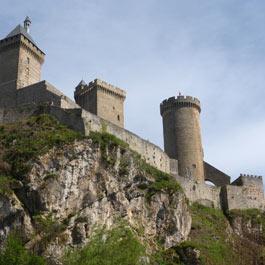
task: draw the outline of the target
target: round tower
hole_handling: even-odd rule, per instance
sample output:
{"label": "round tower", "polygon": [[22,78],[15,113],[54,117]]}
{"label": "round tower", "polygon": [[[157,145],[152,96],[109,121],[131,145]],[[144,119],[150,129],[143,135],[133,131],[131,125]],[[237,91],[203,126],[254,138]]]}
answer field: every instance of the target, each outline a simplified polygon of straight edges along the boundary
{"label": "round tower", "polygon": [[160,110],[163,120],[164,142],[164,149],[170,158],[178,160],[179,174],[184,177],[191,177],[200,182],[204,182],[204,170],[203,153],[201,137],[200,120],[200,114],[201,110],[200,101],[194,97],[178,95],[177,98],[173,97],[163,101],[160,106]]}

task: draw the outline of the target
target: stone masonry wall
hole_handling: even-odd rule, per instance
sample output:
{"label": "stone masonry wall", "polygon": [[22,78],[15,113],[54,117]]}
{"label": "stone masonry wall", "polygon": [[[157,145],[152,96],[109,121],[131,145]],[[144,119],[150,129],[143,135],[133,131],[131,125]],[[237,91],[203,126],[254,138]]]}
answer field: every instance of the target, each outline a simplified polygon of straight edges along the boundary
{"label": "stone masonry wall", "polygon": [[21,46],[19,52],[18,73],[18,88],[20,88],[28,86],[32,84],[40,82],[41,78],[41,62],[37,57],[33,55],[32,51],[25,46],[23,46],[25,45]]}
{"label": "stone masonry wall", "polygon": [[70,99],[67,97],[53,86],[46,81],[42,81],[40,82],[27,87],[22,88],[17,91],[17,100],[16,105],[19,107],[25,105],[31,104],[34,105],[45,104],[57,106],[63,108],[79,108],[79,106]]}
{"label": "stone masonry wall", "polygon": [[177,98],[173,97],[163,101],[161,104],[161,114],[163,118],[164,140],[165,151],[170,157],[179,161],[179,174],[182,176],[186,176],[193,175],[199,182],[204,183],[204,176],[203,153],[201,140],[200,117],[200,103],[196,98],[179,96]]}
{"label": "stone masonry wall", "polygon": [[230,177],[224,173],[214,167],[208,163],[206,162],[204,162],[205,180],[206,182],[207,180],[211,182],[215,185],[219,187],[223,186],[231,184],[230,183]]}
{"label": "stone masonry wall", "polygon": [[228,210],[237,209],[245,209],[252,208],[265,209],[264,191],[262,178],[258,176],[241,175],[238,179],[236,179],[233,183],[222,188],[223,192],[224,204],[224,208]]}
{"label": "stone masonry wall", "polygon": [[178,165],[176,160],[171,159],[157,146],[124,129],[109,122],[80,108],[70,109],[64,109],[54,106],[41,107],[29,105],[24,107],[5,110],[0,108],[0,123],[7,123],[22,119],[34,114],[47,113],[57,118],[59,121],[73,129],[88,135],[90,131],[101,131],[103,129],[128,143],[131,149],[137,152],[151,165],[165,172],[172,174],[181,185],[188,199],[192,202],[198,202],[209,207],[222,208],[225,210],[255,208],[264,209],[265,202],[264,199],[262,178],[258,177],[242,176],[231,184],[221,187],[210,186],[204,183],[200,183],[191,178],[178,176]]}
{"label": "stone masonry wall", "polygon": [[0,123],[7,123],[17,121],[34,114],[46,113],[51,115],[58,119],[62,123],[75,130],[77,130],[89,136],[90,131],[100,131],[104,130],[109,133],[114,135],[119,138],[128,143],[131,149],[136,152],[139,153],[146,162],[162,171],[169,173],[178,174],[178,165],[176,160],[170,159],[164,151],[159,147],[120,127],[99,117],[80,108],[70,109],[63,109],[57,106],[45,106],[41,107],[29,105],[24,105],[24,107],[9,109],[4,110],[0,108]]}
{"label": "stone masonry wall", "polygon": [[6,84],[7,83],[11,81],[16,81],[17,79],[18,68],[19,48],[15,46],[13,46],[9,48],[2,47],[1,42],[0,40],[0,85]]}
{"label": "stone masonry wall", "polygon": [[169,173],[171,172],[171,168],[174,173],[177,173],[177,161],[169,158],[165,152],[159,147],[153,144],[148,141],[143,139],[129,131],[122,128],[95,115],[82,109],[78,110],[64,110],[59,108],[53,107],[49,107],[49,113],[54,116],[60,121],[65,124],[74,129],[83,130],[84,135],[89,135],[90,131],[100,131],[104,130],[109,133],[114,135],[129,144],[130,148],[138,153],[145,159],[147,163],[157,168],[162,171]]}
{"label": "stone masonry wall", "polygon": [[187,198],[192,202],[197,202],[208,207],[220,208],[222,207],[221,198],[220,200],[221,187],[217,187],[208,185],[204,183],[199,183],[191,178],[190,179],[176,175],[174,175],[176,179],[181,185]]}
{"label": "stone masonry wall", "polygon": [[124,103],[126,95],[125,91],[104,81],[97,79],[84,86],[78,86],[75,91],[75,97],[76,103],[80,105],[84,109],[92,113],[121,127],[124,127]]}

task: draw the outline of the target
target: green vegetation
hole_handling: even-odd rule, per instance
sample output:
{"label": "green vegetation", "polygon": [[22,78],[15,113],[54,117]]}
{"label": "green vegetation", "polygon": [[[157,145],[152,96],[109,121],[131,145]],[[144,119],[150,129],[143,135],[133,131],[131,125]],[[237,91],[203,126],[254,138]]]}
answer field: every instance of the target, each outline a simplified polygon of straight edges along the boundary
{"label": "green vegetation", "polygon": [[119,226],[109,231],[104,230],[98,231],[96,233],[91,239],[90,243],[81,250],[75,250],[66,254],[64,261],[65,265],[130,265],[136,265],[145,264],[142,257],[145,255],[145,249],[143,245],[139,242],[134,234],[129,227],[123,226]]}
{"label": "green vegetation", "polygon": [[130,146],[129,145],[120,139],[115,136],[104,131],[100,132],[92,132],[94,131],[90,132],[89,137],[92,141],[100,146],[102,158],[104,162],[105,162],[110,166],[114,166],[115,162],[115,158],[113,156],[110,152],[115,148],[119,147],[123,150],[128,148]]}
{"label": "green vegetation", "polygon": [[190,236],[190,242],[185,242],[184,246],[190,246],[199,250],[201,254],[201,260],[202,264],[207,265],[224,265],[229,264],[234,265],[238,264],[237,262],[237,258],[233,249],[233,245],[229,240],[228,231],[227,233],[228,222],[225,216],[221,210],[205,207],[196,203],[191,206],[192,220],[192,228]]}
{"label": "green vegetation", "polygon": [[151,260],[151,264],[154,265],[185,265],[185,264],[181,262],[180,257],[177,252],[176,249],[172,248],[171,249],[165,250],[161,250],[152,255]]}
{"label": "green vegetation", "polygon": [[0,194],[3,195],[7,196],[12,194],[14,188],[18,186],[18,182],[12,178],[7,176],[4,176],[0,175]]}
{"label": "green vegetation", "polygon": [[59,235],[65,230],[66,226],[65,224],[58,221],[53,218],[52,214],[50,214],[47,216],[45,216],[40,214],[38,215],[33,216],[33,218],[37,232],[41,234],[42,235],[42,239],[40,243],[40,247],[44,247],[55,238]]}
{"label": "green vegetation", "polygon": [[246,221],[250,221],[254,224],[262,224],[265,228],[265,212],[263,212],[258,209],[248,209],[242,210],[236,209],[228,212],[227,216],[230,221],[231,219],[231,221],[237,217],[241,217]]}
{"label": "green vegetation", "polygon": [[17,237],[13,235],[11,235],[7,240],[3,249],[0,250],[0,265],[44,265],[46,264],[45,260],[41,257],[32,254],[24,248],[24,247],[21,240]]}
{"label": "green vegetation", "polygon": [[149,186],[141,185],[138,187],[142,189],[147,189],[146,197],[148,201],[150,201],[153,195],[157,193],[163,191],[172,194],[176,192],[182,191],[182,189],[178,182],[170,175],[155,168],[145,162],[141,160],[140,163],[140,169],[145,173],[146,173],[151,176],[154,180]]}
{"label": "green vegetation", "polygon": [[46,153],[50,149],[55,146],[61,146],[72,142],[76,139],[81,139],[82,135],[69,129],[63,125],[60,124],[57,120],[50,116],[43,114],[45,115],[34,116],[24,121],[17,123],[6,125],[0,127],[0,147],[1,151],[0,160],[0,164],[7,163],[10,167],[9,172],[0,172],[0,174],[7,174],[17,179],[23,179],[24,175],[30,170],[31,166],[30,161],[38,156]]}
{"label": "green vegetation", "polygon": [[261,225],[263,229],[262,230],[262,241],[264,241],[265,243],[265,213],[258,209],[247,209],[243,210],[236,209],[229,211],[227,214],[228,220],[232,223],[235,218],[239,217],[243,219],[244,223],[248,223],[250,221],[252,225]]}

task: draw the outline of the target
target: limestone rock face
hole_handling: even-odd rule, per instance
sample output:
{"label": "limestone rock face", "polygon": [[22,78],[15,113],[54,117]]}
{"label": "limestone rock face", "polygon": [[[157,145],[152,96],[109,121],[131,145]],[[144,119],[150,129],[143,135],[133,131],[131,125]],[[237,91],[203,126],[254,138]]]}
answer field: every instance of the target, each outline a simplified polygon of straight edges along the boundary
{"label": "limestone rock face", "polygon": [[261,222],[257,222],[257,220],[253,220],[250,218],[246,218],[242,216],[235,216],[231,221],[231,225],[233,230],[236,234],[242,238],[244,238],[258,244],[264,244],[265,242],[264,232],[265,228]]}
{"label": "limestone rock face", "polygon": [[4,241],[4,240],[8,235],[11,231],[17,231],[21,233],[21,236],[25,236],[27,237],[31,235],[29,234],[32,234],[34,230],[31,223],[30,217],[27,213],[18,199],[15,194],[11,194],[13,195],[0,195],[0,244],[1,246]]}
{"label": "limestone rock face", "polygon": [[[0,197],[0,219],[9,220],[4,227],[0,225],[0,233],[4,238],[14,226],[19,226],[23,230],[31,231],[39,235],[32,238],[28,237],[28,247],[36,249],[55,263],[60,265],[59,260],[67,247],[81,246],[89,241],[89,238],[94,230],[101,227],[110,228],[118,222],[123,221],[129,224],[143,242],[150,246],[158,239],[162,242],[165,248],[169,248],[187,239],[191,226],[191,218],[185,196],[181,191],[172,193],[162,190],[147,197],[147,188],[154,180],[150,174],[146,174],[137,164],[132,152],[128,150],[121,150],[118,146],[110,150],[102,150],[88,139],[60,148],[55,148],[34,162],[32,169],[26,178],[23,187],[16,193],[19,199],[15,197],[6,198]],[[40,228],[38,231],[38,222],[40,220],[53,220],[52,227],[52,239],[44,241],[44,236]],[[15,205],[11,202],[15,200]]]}

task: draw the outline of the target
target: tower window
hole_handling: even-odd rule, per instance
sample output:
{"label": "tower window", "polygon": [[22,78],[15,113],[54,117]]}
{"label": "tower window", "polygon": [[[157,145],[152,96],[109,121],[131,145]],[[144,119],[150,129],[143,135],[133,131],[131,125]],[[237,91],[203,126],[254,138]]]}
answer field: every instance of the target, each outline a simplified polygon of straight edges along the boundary
{"label": "tower window", "polygon": [[28,56],[27,58],[27,62],[29,65],[30,61],[30,58]]}
{"label": "tower window", "polygon": [[120,115],[117,115],[117,118],[119,122],[120,120]]}

